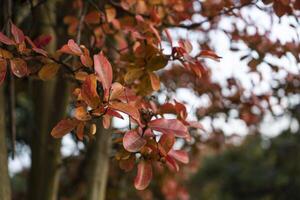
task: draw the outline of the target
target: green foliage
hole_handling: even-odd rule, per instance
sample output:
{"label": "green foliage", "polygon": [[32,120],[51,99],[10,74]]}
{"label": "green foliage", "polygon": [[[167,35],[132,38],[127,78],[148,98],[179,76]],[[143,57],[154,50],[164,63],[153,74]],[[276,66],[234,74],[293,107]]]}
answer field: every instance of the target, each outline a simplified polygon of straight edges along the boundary
{"label": "green foliage", "polygon": [[246,140],[243,145],[227,150],[222,154],[205,159],[202,167],[190,183],[190,187],[192,199],[220,199],[224,200],[241,199],[257,199],[261,200],[274,199],[300,199],[300,194],[298,190],[300,187],[300,137],[299,133],[295,134],[287,131],[275,138],[267,141],[258,136],[249,136]]}

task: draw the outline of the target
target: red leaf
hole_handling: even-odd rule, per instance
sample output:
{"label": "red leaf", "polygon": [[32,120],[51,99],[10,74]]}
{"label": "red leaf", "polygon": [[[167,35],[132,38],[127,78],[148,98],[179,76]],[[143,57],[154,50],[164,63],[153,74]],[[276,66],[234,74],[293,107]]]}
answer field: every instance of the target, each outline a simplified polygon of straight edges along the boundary
{"label": "red leaf", "polygon": [[160,139],[159,142],[159,143],[163,149],[165,151],[162,153],[166,155],[172,148],[175,142],[175,139],[174,134],[163,134]]}
{"label": "red leaf", "polygon": [[182,124],[183,123],[176,119],[169,119],[159,118],[161,119],[156,119],[149,122],[148,125],[148,126],[154,130],[159,131],[163,133],[170,134],[174,134],[175,136],[184,138],[188,137],[187,128],[187,127]]}
{"label": "red leaf", "polygon": [[169,153],[169,155],[180,162],[185,164],[189,163],[189,157],[187,152],[182,150],[171,150]]}
{"label": "red leaf", "polygon": [[33,41],[36,46],[36,47],[40,48],[45,46],[49,44],[52,39],[52,36],[50,35],[41,35],[38,37]]}
{"label": "red leaf", "polygon": [[83,99],[86,103],[88,105],[93,108],[96,108],[98,105],[100,101],[100,99],[97,92],[97,81],[95,76],[94,75],[90,75],[88,76],[87,76],[82,86],[81,91],[81,95]]}
{"label": "red leaf", "polygon": [[132,170],[134,166],[135,162],[135,158],[136,157],[132,156],[128,159],[124,160],[120,160],[119,163],[119,167],[125,171],[128,172]]}
{"label": "red leaf", "polygon": [[76,122],[75,120],[69,119],[64,119],[62,120],[52,129],[51,134],[54,138],[60,138],[62,137],[71,131],[75,128],[77,123]]}
{"label": "red leaf", "polygon": [[182,119],[186,119],[187,115],[187,113],[185,105],[176,101],[175,102],[175,107],[177,114]]}
{"label": "red leaf", "polygon": [[25,77],[23,76],[27,75],[28,71],[27,64],[24,60],[19,58],[15,58],[15,59],[10,60],[10,63],[11,69],[14,74],[15,75],[20,78]]}
{"label": "red leaf", "polygon": [[113,110],[109,108],[107,108],[106,114],[112,116],[122,119],[124,119],[122,115],[116,111]]}
{"label": "red leaf", "polygon": [[60,52],[73,55],[80,56],[83,54],[83,53],[81,49],[77,43],[74,43],[76,42],[72,39],[70,39],[67,44],[62,46],[61,49],[59,49]]}
{"label": "red leaf", "polygon": [[220,58],[223,58],[219,56],[215,53],[211,51],[207,50],[202,50],[199,55],[199,56],[204,57],[210,58],[218,62],[220,61]]}
{"label": "red leaf", "polygon": [[129,104],[127,104],[120,102],[113,102],[108,106],[112,109],[120,111],[126,114],[127,114],[139,124],[140,124],[140,116],[139,112],[137,108]]}
{"label": "red leaf", "polygon": [[37,53],[42,55],[47,56],[47,52],[44,50],[40,48],[36,47],[36,46],[32,40],[27,36],[25,36],[26,41],[31,45],[33,51]]}
{"label": "red leaf", "polygon": [[142,136],[138,134],[136,130],[132,130],[127,132],[126,132],[123,138],[123,145],[126,150],[130,152],[136,152],[140,150],[146,143],[146,141]]}
{"label": "red leaf", "polygon": [[166,164],[168,168],[172,171],[178,172],[179,171],[179,167],[177,163],[172,157],[168,156],[166,158]]}
{"label": "red leaf", "polygon": [[0,59],[0,85],[2,84],[6,76],[7,68],[7,63],[5,59]]}
{"label": "red leaf", "polygon": [[138,164],[138,168],[137,175],[134,181],[135,188],[138,190],[143,190],[150,184],[152,177],[152,168],[151,163],[150,163],[146,161],[142,161]]}
{"label": "red leaf", "polygon": [[171,35],[168,30],[168,29],[163,30],[165,31],[167,38],[171,45],[172,48],[173,44],[173,43]]}
{"label": "red leaf", "polygon": [[15,45],[15,42],[6,36],[1,32],[0,33],[0,42],[1,42],[7,45]]}
{"label": "red leaf", "polygon": [[14,37],[16,43],[18,44],[22,43],[25,39],[25,37],[23,31],[22,31],[16,26],[12,23],[11,26],[11,32]]}
{"label": "red leaf", "polygon": [[73,53],[74,54],[79,56],[83,53],[81,49],[77,43],[74,43],[76,42],[72,39],[70,39],[69,41],[68,39],[68,44],[67,44],[70,49]]}
{"label": "red leaf", "polygon": [[104,91],[105,91],[105,96],[107,97],[109,93],[110,88],[112,83],[112,69],[111,65],[107,59],[103,54],[101,51],[98,55],[94,55],[94,65],[95,71],[100,82],[102,83]]}

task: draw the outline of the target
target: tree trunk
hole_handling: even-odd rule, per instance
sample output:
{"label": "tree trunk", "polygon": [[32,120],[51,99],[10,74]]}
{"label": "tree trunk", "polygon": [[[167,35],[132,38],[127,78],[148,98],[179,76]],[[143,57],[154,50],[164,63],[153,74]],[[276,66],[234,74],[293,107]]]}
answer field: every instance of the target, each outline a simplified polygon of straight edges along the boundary
{"label": "tree trunk", "polygon": [[1,175],[0,182],[0,199],[3,200],[10,200],[11,198],[11,188],[8,171],[7,152],[6,139],[5,135],[6,136],[5,116],[4,109],[5,111],[4,100],[4,95],[3,86],[4,85],[0,86],[0,112],[1,110],[0,119],[0,177]]}
{"label": "tree trunk", "polygon": [[[32,163],[29,187],[29,200],[53,200],[57,199],[58,190],[61,159],[60,151],[61,141],[57,139],[52,138],[50,134],[51,130],[55,125],[64,115],[66,110],[68,97],[68,86],[63,77],[54,80],[45,82],[39,81],[32,81],[32,95],[34,106],[34,112],[36,128],[33,133],[31,148],[32,154]],[[40,32],[49,34],[52,36],[52,40],[47,50],[53,53],[56,49],[56,37],[54,26],[56,22],[55,9],[56,1],[48,1],[41,6],[38,14],[40,22]]]}
{"label": "tree trunk", "polygon": [[102,127],[102,120],[98,124],[95,142],[91,144],[91,148],[86,156],[89,156],[87,171],[87,200],[105,200],[106,188],[107,181],[109,169],[109,164],[111,144],[111,131],[107,130]]}

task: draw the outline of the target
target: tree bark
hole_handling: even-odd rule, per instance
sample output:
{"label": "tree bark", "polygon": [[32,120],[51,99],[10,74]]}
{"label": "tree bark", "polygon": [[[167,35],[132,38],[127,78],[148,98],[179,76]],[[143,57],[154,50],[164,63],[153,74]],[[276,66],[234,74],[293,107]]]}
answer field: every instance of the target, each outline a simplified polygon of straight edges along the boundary
{"label": "tree bark", "polygon": [[6,139],[6,135],[5,116],[4,95],[3,86],[0,86],[0,112],[1,110],[0,119],[0,174],[1,178],[0,179],[0,199],[3,200],[10,200],[11,198],[11,188],[8,170],[8,163],[7,158],[8,160],[7,153]]}
{"label": "tree bark", "polygon": [[[30,200],[53,200],[57,199],[59,181],[61,158],[60,152],[61,140],[52,138],[50,134],[51,130],[55,125],[65,114],[68,97],[68,85],[62,76],[57,79],[45,82],[39,81],[32,81],[32,94],[34,106],[34,113],[36,125],[36,130],[33,131],[33,137],[31,138],[32,164],[29,183],[29,194],[28,196]],[[47,50],[53,53],[56,49],[56,32],[53,26],[55,25],[56,21],[55,11],[56,1],[48,1],[41,6],[38,14],[40,22],[40,32],[49,34],[52,36],[52,40]]]}
{"label": "tree bark", "polygon": [[98,124],[95,143],[91,144],[91,148],[87,155],[90,157],[88,161],[87,174],[87,178],[86,176],[87,182],[87,200],[105,200],[106,191],[106,187],[109,169],[110,152],[111,146],[111,135],[110,131],[103,128],[102,125],[102,120]]}

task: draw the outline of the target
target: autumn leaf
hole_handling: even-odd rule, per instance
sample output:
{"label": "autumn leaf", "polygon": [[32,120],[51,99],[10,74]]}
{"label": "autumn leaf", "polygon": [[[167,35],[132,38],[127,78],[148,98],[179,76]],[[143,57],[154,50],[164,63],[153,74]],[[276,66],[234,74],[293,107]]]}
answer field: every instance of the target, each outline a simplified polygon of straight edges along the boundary
{"label": "autumn leaf", "polygon": [[47,63],[49,64],[45,64],[41,69],[38,74],[39,78],[43,80],[49,80],[53,78],[57,73],[59,68],[59,64],[55,63]]}
{"label": "autumn leaf", "polygon": [[186,119],[187,115],[187,113],[185,105],[179,102],[178,103],[175,99],[175,108],[178,116],[182,119]]}
{"label": "autumn leaf", "polygon": [[87,121],[91,119],[91,117],[87,111],[87,109],[85,107],[81,106],[76,108],[75,107],[74,113],[74,117],[79,120],[82,121]]}
{"label": "autumn leaf", "polygon": [[66,45],[62,45],[64,46],[60,49],[58,50],[63,53],[79,56],[82,55],[83,52],[82,51],[78,44],[76,43],[75,42],[73,39],[70,39]]}
{"label": "autumn leaf", "polygon": [[0,49],[0,58],[9,59],[13,58],[13,54],[8,51],[1,48]]}
{"label": "autumn leaf", "polygon": [[116,111],[109,108],[107,108],[106,113],[108,115],[122,119],[124,119],[122,115]]}
{"label": "autumn leaf", "polygon": [[172,157],[180,162],[185,164],[189,163],[189,157],[186,151],[182,150],[171,150],[168,154]]}
{"label": "autumn leaf", "polygon": [[81,49],[77,43],[72,39],[70,39],[69,41],[68,39],[68,44],[67,44],[70,49],[73,53],[74,54],[79,56],[83,53]]}
{"label": "autumn leaf", "polygon": [[154,91],[156,91],[160,89],[160,82],[159,78],[156,74],[152,72],[148,72],[151,83],[151,85]]}
{"label": "autumn leaf", "polygon": [[24,42],[25,38],[23,31],[22,31],[16,26],[12,23],[11,26],[11,32],[14,38],[16,43],[19,44],[23,42]]}
{"label": "autumn leaf", "polygon": [[123,138],[123,145],[126,150],[130,152],[136,152],[140,150],[146,143],[146,141],[141,135],[140,136],[136,130],[132,130],[127,132],[126,132]]}
{"label": "autumn leaf", "polygon": [[111,118],[113,118],[109,115],[105,114],[103,117],[103,122],[102,120],[103,126],[106,130],[107,129],[109,128],[111,123]]}
{"label": "autumn leaf", "polygon": [[159,53],[158,55],[154,55],[147,63],[147,70],[150,71],[156,71],[165,67],[168,63],[168,58],[162,54]]}
{"label": "autumn leaf", "polygon": [[175,136],[184,138],[188,137],[188,132],[187,127],[182,124],[183,123],[176,119],[169,119],[159,118],[161,119],[156,119],[151,121],[148,123],[148,127],[152,128],[152,129],[163,133],[170,134],[174,134]]}
{"label": "autumn leaf", "polygon": [[223,58],[217,55],[217,54],[212,51],[206,50],[202,50],[199,55],[199,56],[204,57],[206,57],[214,60],[218,62],[220,62],[220,59]]}
{"label": "autumn leaf", "polygon": [[77,127],[76,130],[76,135],[79,140],[83,140],[84,134],[84,126],[85,126],[84,122],[80,122]]}
{"label": "autumn leaf", "polygon": [[129,104],[127,104],[120,102],[113,102],[108,106],[112,109],[117,110],[129,115],[133,119],[138,123],[140,124],[140,116],[139,112],[137,108]]}
{"label": "autumn leaf", "polygon": [[11,39],[6,36],[1,32],[0,33],[0,42],[1,42],[7,45],[15,45],[15,42]]}
{"label": "autumn leaf", "polygon": [[115,18],[117,13],[116,12],[115,8],[114,8],[111,6],[106,6],[105,9],[105,11],[107,22],[112,22]]}
{"label": "autumn leaf", "polygon": [[144,69],[142,68],[131,68],[133,69],[129,69],[125,75],[124,77],[124,81],[128,84],[134,83],[133,82],[141,77],[144,73]]}
{"label": "autumn leaf", "polygon": [[117,82],[114,82],[111,87],[110,101],[111,100],[122,100],[125,96],[125,92],[126,88],[124,86]]}
{"label": "autumn leaf", "polygon": [[100,21],[100,17],[101,17],[99,12],[95,10],[96,11],[92,11],[88,13],[85,17],[85,19],[84,19],[86,23],[91,24],[98,24]]}
{"label": "autumn leaf", "polygon": [[175,142],[175,139],[174,134],[163,134],[160,139],[159,142],[160,146],[162,147],[164,152],[162,153],[166,155],[172,148]]}
{"label": "autumn leaf", "polygon": [[81,62],[84,66],[88,67],[92,67],[93,63],[93,61],[90,56],[86,54],[82,54],[80,57]]}
{"label": "autumn leaf", "polygon": [[54,138],[60,138],[62,137],[73,130],[76,126],[77,122],[75,120],[71,119],[64,119],[62,120],[52,129],[51,134]]}
{"label": "autumn leaf", "polygon": [[40,54],[47,57],[48,53],[44,50],[40,48],[38,48],[32,40],[27,36],[25,36],[26,41],[29,43],[32,48],[32,50],[36,53]]}
{"label": "autumn leaf", "polygon": [[103,54],[102,52],[98,53],[100,54],[94,55],[94,64],[95,72],[99,81],[102,83],[104,91],[105,91],[105,96],[107,97],[109,93],[110,88],[112,83],[112,69],[111,65],[107,59]]}
{"label": "autumn leaf", "polygon": [[11,69],[14,75],[15,75],[20,78],[21,78],[27,75],[28,71],[27,64],[23,59],[19,58],[15,58],[11,60],[10,59],[10,63]]}
{"label": "autumn leaf", "polygon": [[135,162],[135,158],[134,156],[130,156],[130,158],[122,160],[119,161],[119,167],[125,171],[128,172],[132,170],[134,166]]}
{"label": "autumn leaf", "polygon": [[168,156],[164,159],[166,159],[166,164],[168,168],[172,171],[178,172],[179,170],[179,166],[177,162],[170,156]]}
{"label": "autumn leaf", "polygon": [[96,108],[100,102],[100,99],[97,92],[97,81],[95,76],[94,75],[90,75],[88,76],[87,76],[83,84],[82,85],[81,90],[81,94],[82,98],[86,103],[88,105],[93,108]]}
{"label": "autumn leaf", "polygon": [[7,70],[7,61],[4,59],[0,59],[0,85],[2,84],[5,79]]}
{"label": "autumn leaf", "polygon": [[152,167],[150,162],[148,161],[142,161],[138,164],[138,168],[137,175],[134,181],[135,188],[138,190],[142,190],[146,189],[149,184],[150,184],[152,177]]}

